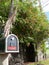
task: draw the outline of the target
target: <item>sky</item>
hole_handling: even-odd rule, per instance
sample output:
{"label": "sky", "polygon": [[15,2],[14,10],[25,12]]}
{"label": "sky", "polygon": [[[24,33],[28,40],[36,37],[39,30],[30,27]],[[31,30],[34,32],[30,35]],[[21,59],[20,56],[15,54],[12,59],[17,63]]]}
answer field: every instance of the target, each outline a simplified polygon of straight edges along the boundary
{"label": "sky", "polygon": [[49,20],[49,0],[41,0],[41,6],[42,4],[43,13],[44,11],[46,15],[48,20]]}
{"label": "sky", "polygon": [[41,4],[44,12],[48,12],[49,10],[49,0],[41,0]]}

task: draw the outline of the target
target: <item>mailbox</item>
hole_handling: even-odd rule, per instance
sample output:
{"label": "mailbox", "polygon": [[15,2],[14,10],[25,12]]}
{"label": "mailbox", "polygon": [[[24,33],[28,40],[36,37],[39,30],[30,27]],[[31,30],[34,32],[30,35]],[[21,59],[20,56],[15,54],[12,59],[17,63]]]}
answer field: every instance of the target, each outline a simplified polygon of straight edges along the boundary
{"label": "mailbox", "polygon": [[0,54],[5,53],[5,38],[0,38]]}
{"label": "mailbox", "polygon": [[5,52],[8,53],[16,53],[14,52],[18,53],[19,51],[19,40],[17,36],[13,34],[9,34],[11,35],[8,35],[5,41]]}

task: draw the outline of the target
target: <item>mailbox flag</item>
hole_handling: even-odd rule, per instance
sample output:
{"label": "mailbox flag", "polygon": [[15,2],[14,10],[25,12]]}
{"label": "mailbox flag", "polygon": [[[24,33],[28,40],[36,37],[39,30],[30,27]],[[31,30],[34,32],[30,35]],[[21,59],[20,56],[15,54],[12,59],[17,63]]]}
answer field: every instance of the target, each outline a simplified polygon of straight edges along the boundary
{"label": "mailbox flag", "polygon": [[8,46],[8,50],[12,50],[10,51],[15,50],[16,50],[16,47],[14,46]]}

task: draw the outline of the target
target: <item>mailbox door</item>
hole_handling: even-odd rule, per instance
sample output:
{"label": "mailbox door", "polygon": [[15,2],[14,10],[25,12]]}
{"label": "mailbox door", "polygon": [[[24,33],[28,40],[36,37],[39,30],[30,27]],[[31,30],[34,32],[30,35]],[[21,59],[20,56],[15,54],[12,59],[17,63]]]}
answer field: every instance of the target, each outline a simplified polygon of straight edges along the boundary
{"label": "mailbox door", "polygon": [[19,44],[18,39],[15,35],[11,35],[7,37],[6,40],[6,52],[18,52],[19,48]]}

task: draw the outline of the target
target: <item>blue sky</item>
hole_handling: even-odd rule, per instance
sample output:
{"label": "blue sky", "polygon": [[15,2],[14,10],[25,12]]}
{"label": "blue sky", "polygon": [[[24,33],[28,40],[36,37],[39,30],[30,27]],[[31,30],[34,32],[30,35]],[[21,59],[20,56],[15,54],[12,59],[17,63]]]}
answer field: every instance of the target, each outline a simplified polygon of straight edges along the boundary
{"label": "blue sky", "polygon": [[49,19],[49,11],[44,13],[46,14],[48,21]]}

